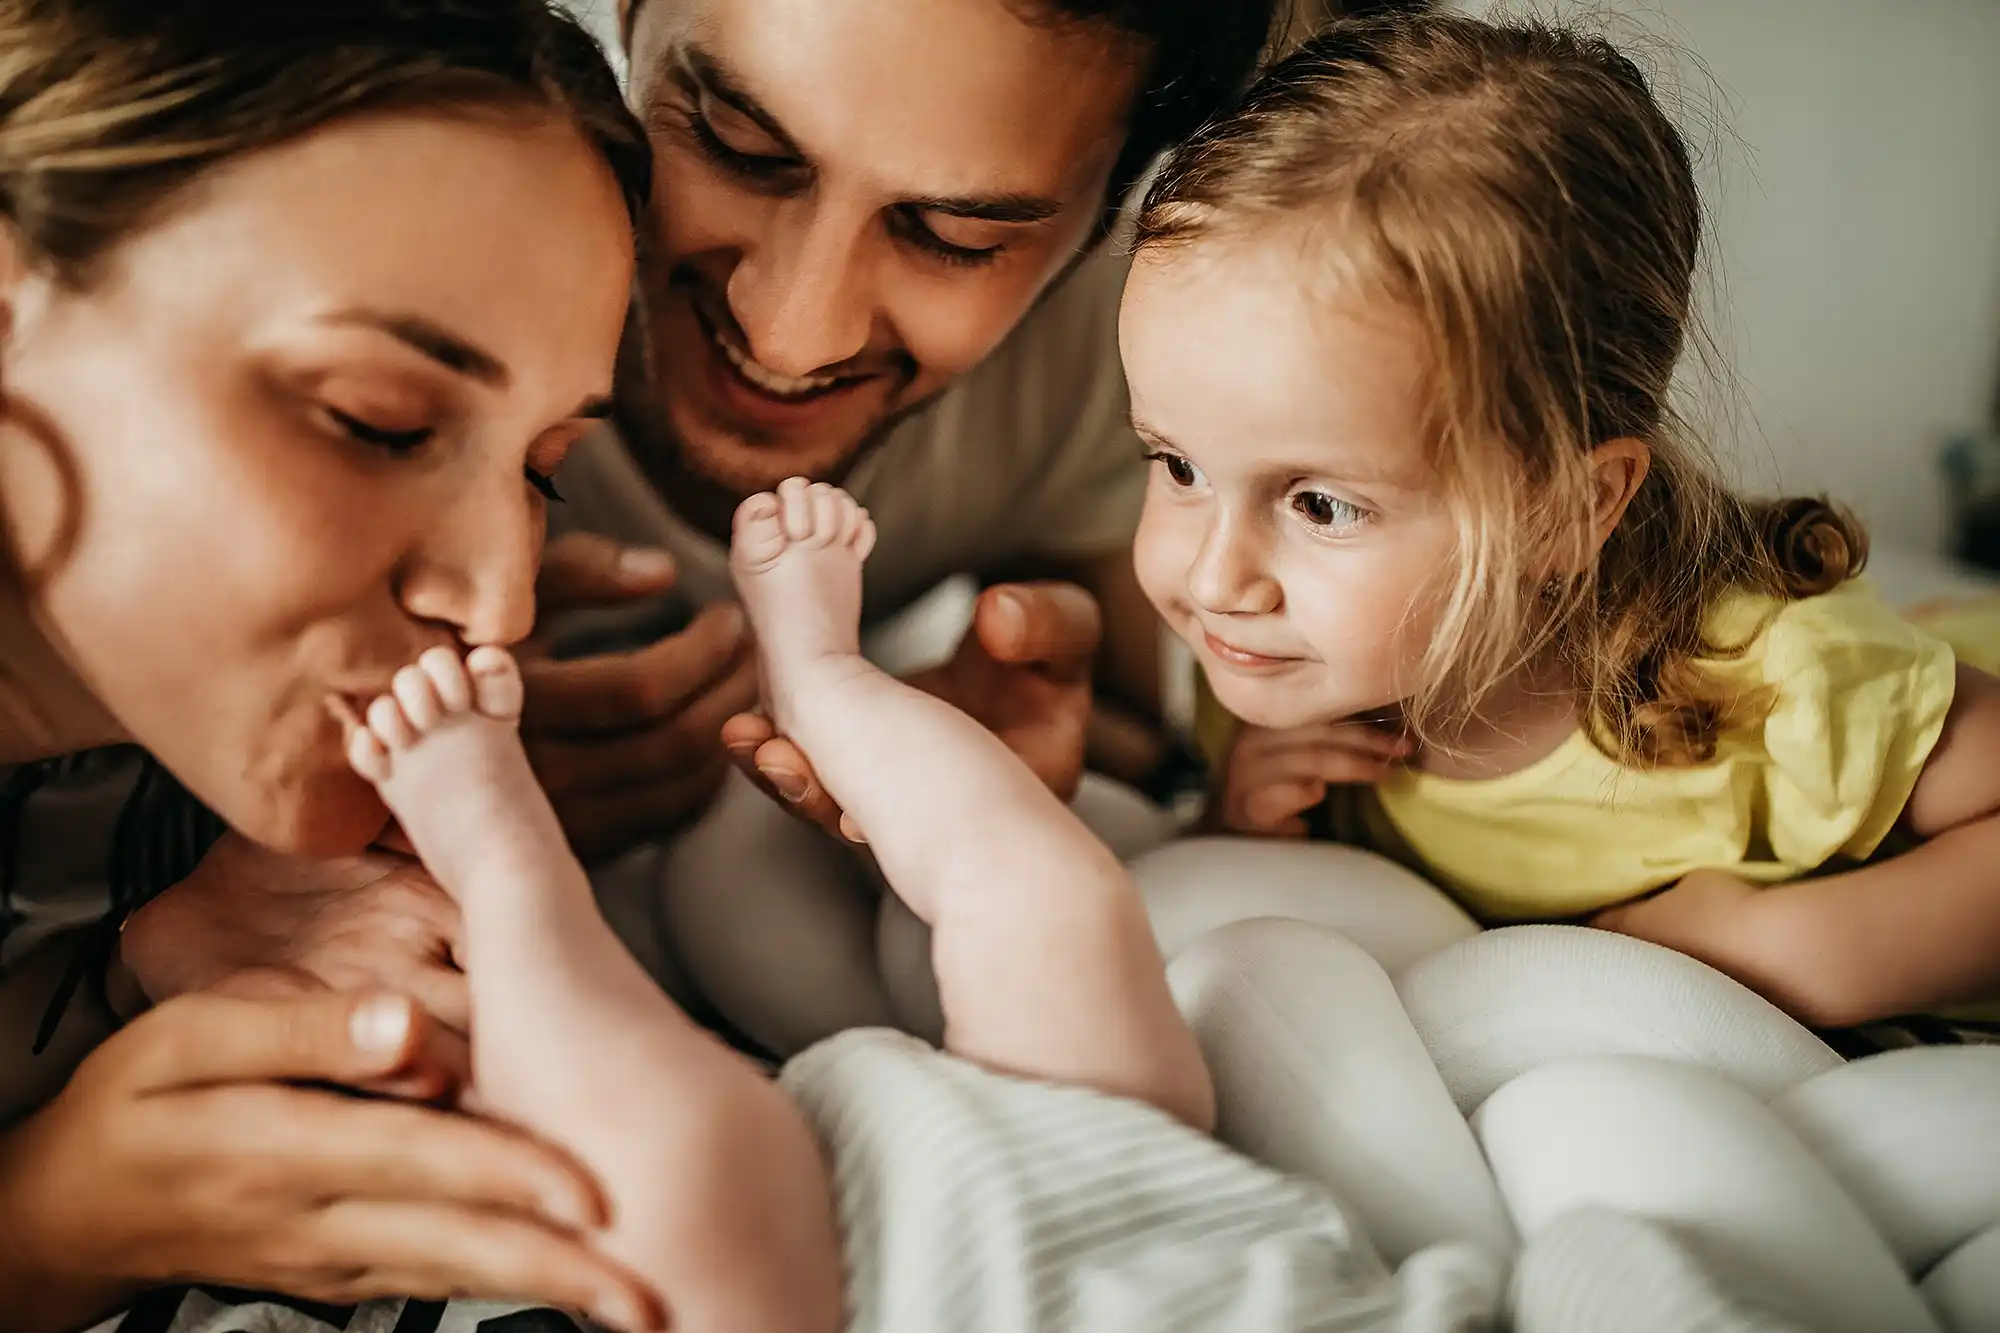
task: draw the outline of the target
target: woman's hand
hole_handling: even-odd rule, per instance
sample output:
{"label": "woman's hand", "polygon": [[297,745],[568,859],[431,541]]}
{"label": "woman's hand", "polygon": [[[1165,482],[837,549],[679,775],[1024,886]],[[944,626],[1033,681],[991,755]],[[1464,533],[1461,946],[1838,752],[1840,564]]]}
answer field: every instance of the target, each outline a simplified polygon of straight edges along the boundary
{"label": "woman's hand", "polygon": [[427,1050],[408,1080],[380,1090],[427,1098],[463,1084],[468,1064],[469,992],[452,954],[460,923],[456,905],[414,859],[385,854],[317,861],[275,855],[231,833],[218,842],[192,875],[137,911],[121,939],[120,959],[146,996],[156,1003],[194,992],[220,990],[242,996],[271,998],[330,990],[349,995],[383,992],[413,996],[435,1021],[425,1025]]}
{"label": "woman's hand", "polygon": [[397,1102],[361,1099],[299,1084],[354,1085],[394,1078],[421,1047],[427,1020],[407,1000],[316,995],[277,1000],[204,995],[170,1001],[132,1023],[87,1059],[58,1098],[0,1142],[0,1301],[10,1333],[39,1333],[77,1326],[151,1286],[198,1280],[340,1304],[397,1295],[440,1300],[461,1293],[591,1311],[602,1323],[632,1331],[665,1327],[657,1297],[591,1248],[587,1234],[605,1221],[603,1199],[581,1168],[552,1149],[478,1119]]}
{"label": "woman's hand", "polygon": [[1256,836],[1298,838],[1307,834],[1305,814],[1324,802],[1329,787],[1338,784],[1374,784],[1382,779],[1394,763],[1412,753],[1412,743],[1399,732],[1355,720],[1276,730],[1245,726],[1239,731],[1225,761],[1223,778],[1213,799],[1207,822],[1212,829]]}

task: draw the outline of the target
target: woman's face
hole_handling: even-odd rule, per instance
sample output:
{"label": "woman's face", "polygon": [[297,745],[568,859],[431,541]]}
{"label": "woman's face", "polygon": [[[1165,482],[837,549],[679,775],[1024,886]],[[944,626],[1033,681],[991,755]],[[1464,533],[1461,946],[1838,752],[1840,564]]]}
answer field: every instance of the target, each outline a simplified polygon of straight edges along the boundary
{"label": "woman's face", "polygon": [[430,645],[512,644],[530,631],[545,502],[537,488],[607,399],[633,263],[629,224],[613,176],[575,128],[555,117],[400,113],[353,118],[209,172],[158,225],[125,243],[87,291],[15,271],[6,284],[0,512],[31,606],[58,653],[121,726],[236,828],[272,847],[324,854],[355,850],[380,831],[385,811],[343,762],[328,696],[369,697]]}

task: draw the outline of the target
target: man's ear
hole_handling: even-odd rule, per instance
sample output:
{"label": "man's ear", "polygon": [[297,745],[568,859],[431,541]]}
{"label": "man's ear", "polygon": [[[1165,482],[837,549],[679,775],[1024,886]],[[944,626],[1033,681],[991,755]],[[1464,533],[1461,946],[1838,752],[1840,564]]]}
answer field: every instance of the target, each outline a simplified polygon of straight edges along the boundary
{"label": "man's ear", "polygon": [[1600,550],[1617,526],[1648,472],[1650,465],[1650,447],[1641,439],[1626,437],[1604,442],[1593,449],[1588,462],[1592,493],[1592,549]]}

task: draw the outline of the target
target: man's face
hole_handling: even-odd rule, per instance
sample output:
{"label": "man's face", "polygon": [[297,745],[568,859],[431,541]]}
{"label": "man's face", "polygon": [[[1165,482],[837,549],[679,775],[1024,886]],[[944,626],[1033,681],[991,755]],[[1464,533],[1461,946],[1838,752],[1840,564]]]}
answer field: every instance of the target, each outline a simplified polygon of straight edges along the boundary
{"label": "man's face", "polygon": [[836,477],[886,424],[989,355],[1054,277],[1092,240],[1146,53],[1100,25],[1026,22],[1026,6],[983,0],[643,0],[630,26],[632,96],[657,153],[652,225],[642,255],[639,292],[649,390],[657,445],[676,450],[679,466],[739,495],[765,489],[790,476]]}

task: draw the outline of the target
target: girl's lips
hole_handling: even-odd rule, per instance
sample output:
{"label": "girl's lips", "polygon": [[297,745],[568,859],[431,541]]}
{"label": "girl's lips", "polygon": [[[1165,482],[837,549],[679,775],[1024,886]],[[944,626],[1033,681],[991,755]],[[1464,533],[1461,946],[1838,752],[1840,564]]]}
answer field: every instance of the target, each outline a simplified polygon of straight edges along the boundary
{"label": "girl's lips", "polygon": [[1205,644],[1211,654],[1224,663],[1244,669],[1269,669],[1289,665],[1300,659],[1289,657],[1274,657],[1241,649],[1218,638],[1211,633],[1204,631]]}

